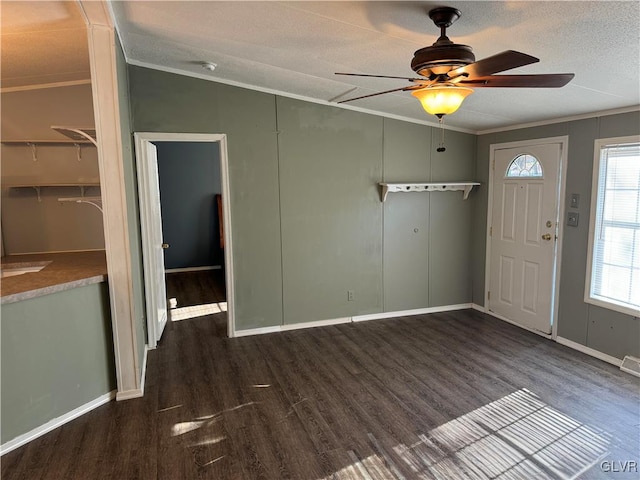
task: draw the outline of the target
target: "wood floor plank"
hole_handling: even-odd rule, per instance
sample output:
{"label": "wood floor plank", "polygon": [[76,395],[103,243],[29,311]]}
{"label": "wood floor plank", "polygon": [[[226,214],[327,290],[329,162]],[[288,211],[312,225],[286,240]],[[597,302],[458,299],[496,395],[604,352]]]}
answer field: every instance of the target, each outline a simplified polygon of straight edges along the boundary
{"label": "wood floor plank", "polygon": [[[172,274],[167,277],[167,294],[178,302],[157,349],[149,352],[144,398],[109,403],[3,456],[0,468],[2,479],[217,479],[273,479],[312,480],[445,478],[449,479],[528,478],[558,480],[562,478],[611,479],[639,478],[637,472],[619,472],[623,462],[640,461],[640,381],[612,366],[472,309],[231,339],[226,338],[226,313],[215,313],[225,302],[223,270]],[[604,472],[601,462],[616,468]]]}

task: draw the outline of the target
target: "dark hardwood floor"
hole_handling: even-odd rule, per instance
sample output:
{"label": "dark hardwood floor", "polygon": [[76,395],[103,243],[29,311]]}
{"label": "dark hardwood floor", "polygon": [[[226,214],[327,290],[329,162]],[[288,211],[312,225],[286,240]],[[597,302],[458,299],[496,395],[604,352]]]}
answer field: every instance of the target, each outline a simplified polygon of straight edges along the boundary
{"label": "dark hardwood floor", "polygon": [[107,404],[2,457],[2,479],[393,479],[397,478],[484,479],[639,478],[640,446],[640,381],[612,366],[473,310],[383,320],[235,339],[225,338],[226,320],[224,309],[221,271],[190,274],[171,274],[167,284],[169,297],[178,299],[173,315],[182,320],[169,322],[158,348],[149,353],[144,398]]}

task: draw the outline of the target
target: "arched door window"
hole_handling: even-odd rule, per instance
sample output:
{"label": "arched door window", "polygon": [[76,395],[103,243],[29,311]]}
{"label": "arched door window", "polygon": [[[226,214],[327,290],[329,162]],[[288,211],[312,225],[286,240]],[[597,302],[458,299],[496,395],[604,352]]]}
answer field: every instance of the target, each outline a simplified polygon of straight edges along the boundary
{"label": "arched door window", "polygon": [[535,156],[527,154],[520,154],[514,158],[507,168],[506,177],[511,178],[515,177],[520,178],[543,178],[543,170],[541,164]]}

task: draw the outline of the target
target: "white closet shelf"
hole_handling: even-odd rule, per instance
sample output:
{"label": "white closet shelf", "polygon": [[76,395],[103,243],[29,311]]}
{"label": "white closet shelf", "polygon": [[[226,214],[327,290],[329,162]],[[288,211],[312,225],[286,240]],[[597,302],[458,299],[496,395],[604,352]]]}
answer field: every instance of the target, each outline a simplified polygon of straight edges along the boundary
{"label": "white closet shelf", "polygon": [[2,188],[20,188],[61,187],[99,187],[100,183],[97,181],[88,181],[86,182],[80,182],[60,183],[44,182],[22,183],[16,183],[2,184]]}
{"label": "white closet shelf", "polygon": [[457,191],[463,191],[463,199],[466,200],[474,186],[478,186],[482,184],[475,182],[434,182],[432,183],[382,183],[378,184],[382,187],[382,202],[386,201],[387,195],[388,193],[403,192],[408,192]]}
{"label": "white closet shelf", "polygon": [[84,198],[85,189],[91,187],[100,187],[100,182],[89,182],[67,183],[40,183],[32,182],[34,183],[16,184],[2,184],[2,188],[32,188],[36,191],[38,203],[42,201],[41,192],[41,188],[61,188],[59,187],[68,188],[68,187],[75,188],[79,188],[81,196],[80,198]]}
{"label": "white closet shelf", "polygon": [[28,146],[32,145],[41,146],[72,146],[78,144],[86,145],[90,146],[94,144],[88,139],[84,140],[70,140],[72,139],[67,140],[63,139],[64,140],[3,140],[1,145],[14,146]]}

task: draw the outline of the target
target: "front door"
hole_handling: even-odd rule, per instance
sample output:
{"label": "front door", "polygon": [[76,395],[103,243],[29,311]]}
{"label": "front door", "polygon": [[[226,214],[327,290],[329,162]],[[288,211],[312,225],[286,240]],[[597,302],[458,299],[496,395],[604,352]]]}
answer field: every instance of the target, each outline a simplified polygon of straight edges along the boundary
{"label": "front door", "polygon": [[526,327],[548,334],[552,332],[552,318],[559,210],[558,208],[561,143],[551,143],[495,150],[492,163],[493,189],[490,234],[490,276],[488,298],[488,307],[491,312]]}

